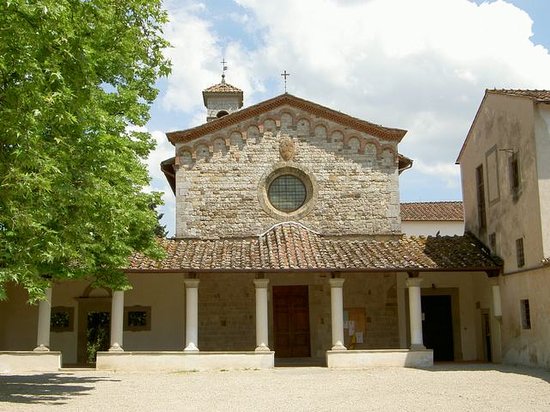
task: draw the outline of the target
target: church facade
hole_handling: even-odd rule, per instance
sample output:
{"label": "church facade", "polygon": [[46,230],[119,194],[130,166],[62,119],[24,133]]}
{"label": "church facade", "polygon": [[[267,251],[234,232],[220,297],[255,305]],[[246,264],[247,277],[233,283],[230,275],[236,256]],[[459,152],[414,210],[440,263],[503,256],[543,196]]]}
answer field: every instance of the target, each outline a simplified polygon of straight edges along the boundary
{"label": "church facade", "polygon": [[498,292],[494,287],[501,265],[474,236],[409,236],[402,234],[398,176],[413,165],[411,160],[399,153],[398,146],[406,131],[364,121],[287,93],[243,109],[243,92],[223,81],[203,91],[208,122],[192,129],[166,133],[174,148],[174,156],[161,164],[176,198],[176,237],[162,241],[168,255],[161,262],[135,255],[126,270],[133,289],[127,292],[92,289],[86,281],[52,284],[51,298],[37,309],[24,304],[24,293],[15,287],[8,291],[11,300],[0,303],[0,358],[9,351],[43,349],[34,354],[61,352],[64,365],[90,363],[90,348],[103,321],[106,338],[96,347],[98,368],[180,370],[235,367],[268,367],[284,363],[320,364],[332,367],[360,367],[383,365],[426,367],[439,360],[500,360],[499,327],[494,313]]}

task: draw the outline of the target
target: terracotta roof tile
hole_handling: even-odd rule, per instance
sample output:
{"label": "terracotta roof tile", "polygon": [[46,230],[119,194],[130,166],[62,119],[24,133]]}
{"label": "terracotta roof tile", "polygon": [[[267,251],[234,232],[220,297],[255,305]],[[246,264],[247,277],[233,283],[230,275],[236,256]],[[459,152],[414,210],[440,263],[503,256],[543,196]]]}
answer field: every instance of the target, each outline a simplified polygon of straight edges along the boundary
{"label": "terracotta roof tile", "polygon": [[550,90],[539,90],[517,89],[488,89],[487,93],[508,95],[510,96],[527,97],[537,101],[544,102],[550,102]]}
{"label": "terracotta roof tile", "polygon": [[367,237],[356,239],[340,237],[327,237],[316,233],[297,223],[288,222],[277,225],[267,232],[257,237],[213,240],[185,239],[160,240],[166,251],[165,259],[156,261],[138,254],[132,257],[127,271],[147,272],[164,271],[275,271],[310,270],[329,271],[340,270],[345,271],[476,270],[499,271],[500,261],[489,254],[476,239],[470,236],[414,237],[405,236],[391,240],[377,240]]}
{"label": "terracotta roof tile", "polygon": [[223,93],[228,93],[241,92],[242,94],[242,90],[230,84],[225,82],[222,82],[211,86],[204,90],[204,92]]}
{"label": "terracotta roof tile", "polygon": [[441,201],[439,202],[423,202],[401,203],[401,221],[464,221],[463,201]]}

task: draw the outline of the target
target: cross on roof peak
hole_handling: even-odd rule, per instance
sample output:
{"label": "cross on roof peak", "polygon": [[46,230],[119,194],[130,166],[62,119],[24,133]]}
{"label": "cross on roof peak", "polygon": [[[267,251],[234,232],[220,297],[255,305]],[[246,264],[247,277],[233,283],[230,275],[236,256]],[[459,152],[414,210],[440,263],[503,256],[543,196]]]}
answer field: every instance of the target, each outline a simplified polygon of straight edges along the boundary
{"label": "cross on roof peak", "polygon": [[284,70],[282,74],[281,72],[281,75],[284,79],[284,92],[287,93],[287,77],[291,74],[286,72],[288,71]]}

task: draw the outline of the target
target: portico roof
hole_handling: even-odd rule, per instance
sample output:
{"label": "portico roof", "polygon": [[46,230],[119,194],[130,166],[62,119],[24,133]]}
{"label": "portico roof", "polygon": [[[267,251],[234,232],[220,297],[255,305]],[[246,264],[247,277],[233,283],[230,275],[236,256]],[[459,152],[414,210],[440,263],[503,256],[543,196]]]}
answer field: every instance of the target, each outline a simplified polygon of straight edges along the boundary
{"label": "portico roof", "polygon": [[499,259],[493,256],[471,235],[459,236],[423,237],[401,236],[394,239],[382,240],[364,236],[358,237],[331,237],[316,233],[296,222],[286,222],[275,226],[265,233],[255,237],[218,239],[211,240],[201,239],[165,239],[161,241],[166,253],[165,259],[156,261],[140,254],[132,256],[127,272],[242,272],[313,271],[353,271],[372,272],[395,271],[485,271],[491,275],[498,275],[501,267]]}

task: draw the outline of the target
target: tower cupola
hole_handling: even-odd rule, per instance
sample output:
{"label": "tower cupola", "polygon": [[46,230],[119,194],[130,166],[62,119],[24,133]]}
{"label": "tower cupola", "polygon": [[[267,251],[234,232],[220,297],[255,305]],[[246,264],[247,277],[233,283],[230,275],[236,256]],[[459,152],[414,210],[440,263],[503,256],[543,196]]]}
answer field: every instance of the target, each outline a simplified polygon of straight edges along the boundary
{"label": "tower cupola", "polygon": [[209,87],[202,92],[203,96],[204,104],[207,109],[207,122],[217,119],[234,112],[240,109],[243,105],[243,91],[235,86],[231,85],[225,81],[225,74],[222,74],[221,82]]}

